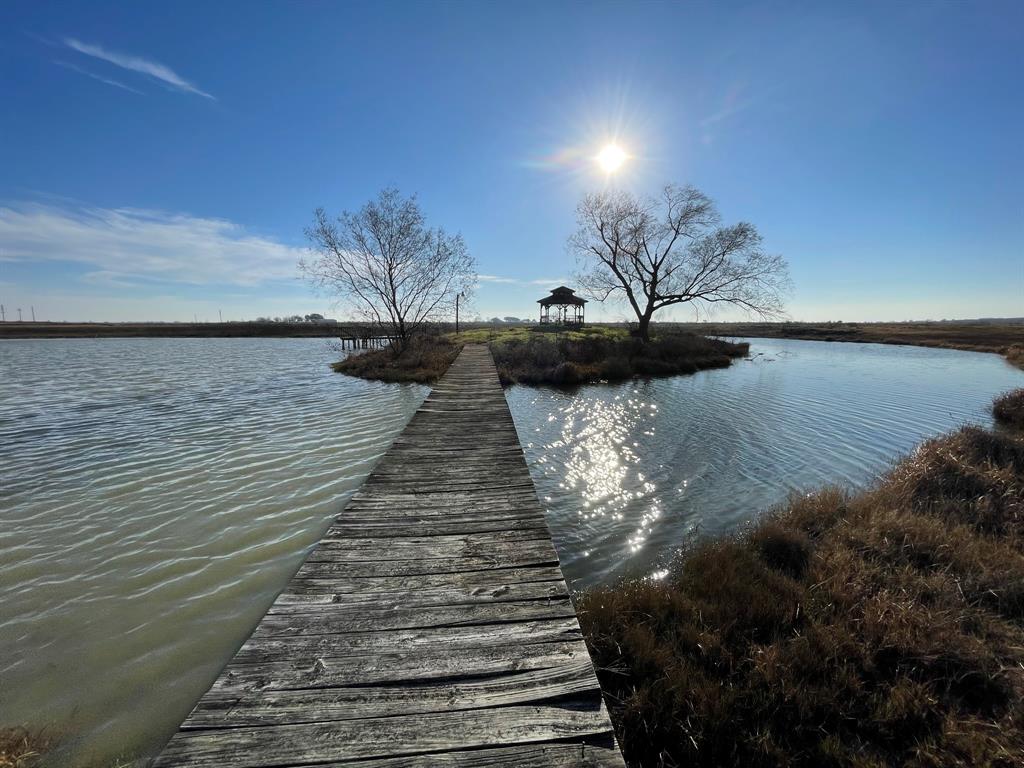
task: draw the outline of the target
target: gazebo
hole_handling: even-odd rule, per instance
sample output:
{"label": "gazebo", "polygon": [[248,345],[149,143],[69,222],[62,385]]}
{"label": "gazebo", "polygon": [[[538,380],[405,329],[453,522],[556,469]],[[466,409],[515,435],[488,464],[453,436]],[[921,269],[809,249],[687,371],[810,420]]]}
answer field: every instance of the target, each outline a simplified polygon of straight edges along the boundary
{"label": "gazebo", "polygon": [[[549,296],[543,298],[537,301],[541,305],[540,316],[540,323],[552,323],[564,325],[582,326],[584,322],[584,306],[588,301],[575,295],[574,290],[564,286],[561,286],[552,290]],[[555,310],[554,315],[550,314],[553,306]]]}

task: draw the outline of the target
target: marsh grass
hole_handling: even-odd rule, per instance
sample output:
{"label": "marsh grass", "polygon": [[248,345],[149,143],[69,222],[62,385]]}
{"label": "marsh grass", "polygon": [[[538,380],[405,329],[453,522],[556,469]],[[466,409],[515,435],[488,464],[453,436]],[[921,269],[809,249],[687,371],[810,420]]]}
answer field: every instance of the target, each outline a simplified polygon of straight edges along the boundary
{"label": "marsh grass", "polygon": [[671,375],[695,373],[700,370],[727,367],[734,358],[746,355],[750,347],[746,344],[736,344],[689,333],[666,333],[647,343],[631,337],[624,330],[604,328],[591,333],[576,332],[563,334],[530,332],[510,337],[499,337],[489,343],[502,383],[573,385],[602,381],[621,381],[640,375]]}
{"label": "marsh grass", "polygon": [[1020,368],[1024,369],[1024,344],[1015,344],[1006,348],[1004,355],[1010,363]]}
{"label": "marsh grass", "polygon": [[993,414],[997,422],[1002,425],[1024,431],[1024,387],[1005,394],[997,398],[993,404]]}
{"label": "marsh grass", "polygon": [[51,744],[49,737],[43,732],[34,732],[22,727],[6,727],[0,729],[0,768],[34,768],[38,763],[42,755],[50,748]]}
{"label": "marsh grass", "polygon": [[400,352],[392,348],[372,350],[350,355],[338,362],[332,364],[332,369],[337,372],[367,379],[394,382],[432,383],[442,376],[461,351],[462,345],[444,336],[437,334],[423,334],[413,338],[405,350]]}
{"label": "marsh grass", "polygon": [[923,445],[866,492],[852,496],[835,488],[797,497],[741,535],[702,542],[681,554],[664,580],[635,582],[587,592],[577,607],[628,763],[635,766],[1024,766],[1024,434],[968,427]]}

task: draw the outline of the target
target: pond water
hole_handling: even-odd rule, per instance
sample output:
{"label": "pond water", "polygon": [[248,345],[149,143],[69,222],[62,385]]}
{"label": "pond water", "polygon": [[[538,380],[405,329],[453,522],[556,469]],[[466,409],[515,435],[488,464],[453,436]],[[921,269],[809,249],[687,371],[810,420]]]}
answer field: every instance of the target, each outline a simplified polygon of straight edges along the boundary
{"label": "pond water", "polygon": [[742,339],[751,343],[751,359],[737,361],[729,368],[685,376],[581,387],[572,391],[514,386],[506,393],[567,579],[576,589],[626,576],[656,576],[678,548],[696,536],[733,530],[793,493],[831,484],[859,486],[871,480],[923,440],[967,423],[992,424],[989,408],[995,395],[1024,384],[1024,374],[997,355],[917,347],[767,339]]}
{"label": "pond water", "polygon": [[320,535],[425,397],[427,387],[373,383],[333,374],[327,364],[340,356],[323,339],[136,339],[0,341],[0,726],[28,724],[63,743],[48,765],[110,765],[119,755],[160,748],[245,638]]}
{"label": "pond water", "polygon": [[[318,339],[134,339],[5,341],[0,344],[0,725],[43,727],[62,744],[50,766],[107,765],[118,756],[157,750],[201,695],[425,396],[426,387],[372,383],[332,374],[326,364],[339,356]],[[693,536],[732,529],[796,490],[831,483],[863,484],[922,439],[968,422],[991,423],[986,408],[995,394],[1024,384],[1024,374],[994,355],[903,347],[752,339],[752,360],[692,376],[563,390],[514,387],[506,393],[568,578],[578,588],[625,575],[654,575],[674,550]]]}

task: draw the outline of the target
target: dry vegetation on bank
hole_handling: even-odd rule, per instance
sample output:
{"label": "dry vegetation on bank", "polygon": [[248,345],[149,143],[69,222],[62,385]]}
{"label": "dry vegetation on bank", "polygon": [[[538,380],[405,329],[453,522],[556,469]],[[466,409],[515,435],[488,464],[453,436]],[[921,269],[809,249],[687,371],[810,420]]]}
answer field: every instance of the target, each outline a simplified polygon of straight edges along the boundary
{"label": "dry vegetation on bank", "polygon": [[997,398],[993,405],[993,414],[997,422],[1004,426],[1019,430],[1024,430],[1024,387],[1005,394]]}
{"label": "dry vegetation on bank", "polygon": [[442,375],[465,343],[489,343],[502,383],[573,385],[591,382],[624,380],[637,376],[688,374],[704,369],[727,367],[733,359],[748,354],[749,345],[732,343],[685,332],[667,332],[645,344],[629,335],[625,329],[596,326],[575,330],[520,326],[507,329],[479,328],[456,334],[420,336],[414,339],[407,350],[396,356],[392,349],[370,351],[350,356],[333,365],[335,371],[365,378],[397,382],[412,381],[427,383],[434,381]]}
{"label": "dry vegetation on bank", "polygon": [[51,746],[48,738],[43,733],[34,733],[24,728],[18,727],[0,728],[0,768],[35,768],[42,756]]}
{"label": "dry vegetation on bank", "polygon": [[715,335],[799,339],[827,341],[896,344],[954,349],[1002,354],[1013,364],[1024,369],[1024,321],[1016,320],[997,321],[908,322],[904,323],[798,323],[792,322],[770,323],[701,323],[677,324],[679,328]]}
{"label": "dry vegetation on bank", "polygon": [[391,348],[372,350],[350,355],[331,366],[334,371],[361,378],[391,382],[405,382],[430,383],[437,380],[448,368],[461,350],[462,346],[443,336],[423,334],[411,339],[407,348],[398,354]]}
{"label": "dry vegetation on bank", "polygon": [[707,541],[682,554],[663,581],[630,583],[587,593],[577,607],[628,763],[634,766],[960,766],[1019,766],[1024,764],[1024,432],[993,433],[975,426],[923,444],[870,490],[852,497],[834,488],[796,499],[740,536]]}
{"label": "dry vegetation on bank", "polygon": [[737,344],[684,332],[662,334],[646,343],[625,334],[597,334],[578,337],[536,333],[525,339],[516,338],[492,341],[490,346],[502,383],[573,385],[601,381],[621,381],[638,376],[654,376],[688,374],[707,369],[728,367],[734,358],[745,356],[749,350],[749,344]]}

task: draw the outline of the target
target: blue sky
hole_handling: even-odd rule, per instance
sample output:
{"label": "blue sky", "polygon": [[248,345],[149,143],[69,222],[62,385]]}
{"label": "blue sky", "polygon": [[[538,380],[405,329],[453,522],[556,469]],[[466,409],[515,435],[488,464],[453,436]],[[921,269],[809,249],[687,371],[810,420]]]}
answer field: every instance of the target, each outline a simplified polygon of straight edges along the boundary
{"label": "blue sky", "polygon": [[[768,249],[788,257],[794,285],[788,311],[795,320],[883,320],[1024,315],[1024,3],[1001,3],[230,3],[44,3],[12,1],[0,7],[0,304],[43,319],[76,320],[235,318],[337,310],[302,284],[295,267],[314,208],[354,209],[386,185],[417,194],[430,221],[463,233],[482,273],[474,308],[482,315],[534,315],[535,300],[575,271],[566,245],[579,196],[606,183],[590,158],[611,138],[633,155],[614,183],[637,192],[654,192],[665,182],[693,183],[716,200],[725,221],[749,220],[759,227]],[[625,319],[622,306],[594,307],[590,316]]]}

